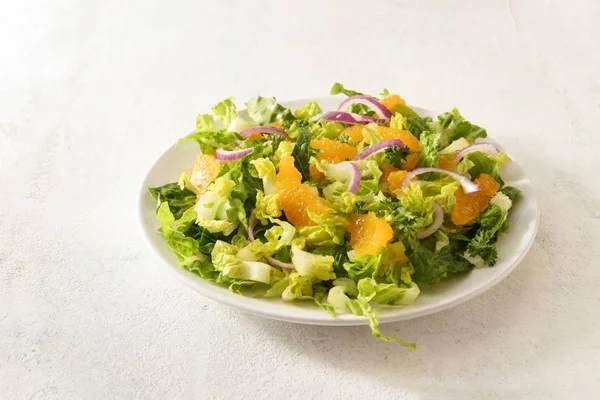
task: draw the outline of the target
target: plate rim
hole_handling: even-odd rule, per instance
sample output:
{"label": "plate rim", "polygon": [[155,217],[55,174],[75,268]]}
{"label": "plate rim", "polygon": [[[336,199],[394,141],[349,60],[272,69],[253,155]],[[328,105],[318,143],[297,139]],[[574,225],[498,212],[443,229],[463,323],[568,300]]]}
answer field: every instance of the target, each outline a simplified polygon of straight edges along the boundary
{"label": "plate rim", "polygon": [[[242,301],[249,298],[232,293],[225,287],[213,284],[185,269],[174,265],[165,258],[152,243],[150,235],[155,233],[149,231],[144,224],[144,204],[147,200],[147,184],[150,174],[161,160],[178,145],[174,144],[159,155],[144,172],[144,177],[137,195],[137,214],[138,226],[146,245],[165,268],[175,279],[207,298],[253,315],[275,320],[310,325],[333,326],[345,326],[368,325],[369,322],[366,317],[343,313],[338,313],[336,320],[323,310],[323,314],[318,317],[302,317],[294,316],[292,304],[289,304],[291,312],[284,314],[266,307],[260,310],[253,306],[253,302]],[[515,158],[511,156],[512,161],[522,170],[523,174],[531,188],[531,195],[528,201],[535,206],[535,226],[526,232],[530,234],[529,239],[523,250],[512,263],[500,274],[488,282],[462,295],[445,302],[416,310],[410,310],[411,306],[406,306],[398,309],[396,313],[388,313],[378,316],[379,323],[389,323],[416,318],[440,312],[464,303],[484,293],[506,278],[523,260],[529,252],[535,241],[539,227],[540,219],[540,211],[537,193],[534,185],[522,165]],[[308,99],[303,98],[280,101],[282,105],[312,101],[329,101],[343,96],[322,96]],[[232,296],[218,294],[203,285],[210,285]],[[412,108],[420,110],[426,113],[440,115],[429,109],[411,105]],[[260,301],[275,302],[281,303],[281,299],[260,299]],[[495,140],[486,137],[486,141],[498,144]],[[246,111],[241,108],[240,112]]]}

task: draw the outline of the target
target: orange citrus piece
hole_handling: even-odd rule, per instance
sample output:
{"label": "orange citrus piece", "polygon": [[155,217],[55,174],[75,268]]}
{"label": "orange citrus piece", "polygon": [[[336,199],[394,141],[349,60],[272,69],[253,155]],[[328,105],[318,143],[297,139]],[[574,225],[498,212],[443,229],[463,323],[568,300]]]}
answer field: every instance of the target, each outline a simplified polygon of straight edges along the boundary
{"label": "orange citrus piece", "polygon": [[412,153],[407,156],[404,162],[403,166],[406,171],[410,171],[414,169],[417,165],[420,159],[420,154],[418,153]]}
{"label": "orange citrus piece", "polygon": [[356,143],[360,142],[364,139],[363,132],[363,126],[359,124],[358,124],[346,128],[340,132],[339,136],[345,136],[349,137],[350,141]]}
{"label": "orange citrus piece", "polygon": [[397,104],[401,104],[406,105],[406,101],[398,95],[397,94],[393,94],[388,96],[381,99],[380,102],[389,110],[393,112],[395,112],[394,108]]}
{"label": "orange citrus piece", "polygon": [[399,171],[399,169],[390,164],[384,164],[381,178],[380,179],[380,183],[386,182],[390,173],[397,171]]}
{"label": "orange citrus piece", "polygon": [[488,205],[488,199],[482,190],[473,193],[465,194],[461,186],[455,193],[456,203],[451,214],[452,222],[456,225],[465,225],[475,220],[479,213],[486,209]]}
{"label": "orange citrus piece", "polygon": [[442,155],[440,155],[438,162],[438,167],[446,170],[453,171],[455,170],[458,164],[454,159],[454,158],[447,157]]}
{"label": "orange citrus piece", "polygon": [[[349,159],[353,159],[357,154],[357,149],[351,145],[326,138],[318,140],[311,140],[310,145],[313,149],[321,150],[321,153],[317,154],[316,158],[320,161],[325,160],[330,163],[334,163],[335,164]],[[310,172],[311,178],[315,178],[319,180],[324,178],[324,174],[317,169],[314,165],[310,165]]]}
{"label": "orange citrus piece", "polygon": [[479,185],[481,191],[488,197],[493,197],[497,192],[501,185],[490,175],[483,172],[474,182]]}
{"label": "orange citrus piece", "polygon": [[403,170],[399,170],[390,173],[387,179],[388,184],[389,183],[388,187],[388,191],[393,197],[397,197],[394,191],[400,189],[401,187],[402,182],[404,178],[408,173],[408,171]]}
{"label": "orange citrus piece", "polygon": [[308,211],[317,214],[329,213],[332,210],[324,204],[319,196],[314,193],[308,185],[301,183],[302,177],[301,173],[295,168],[293,156],[287,156],[280,161],[276,184],[276,189],[279,196],[280,204],[289,222],[296,226],[313,226],[317,224],[308,217]]}
{"label": "orange citrus piece", "polygon": [[390,225],[382,218],[377,218],[374,212],[370,212],[367,214],[353,214],[349,221],[348,230],[350,233],[350,243],[356,254],[365,254],[374,255],[382,248],[386,246],[393,236],[393,231]]}
{"label": "orange citrus piece", "polygon": [[380,126],[376,123],[371,123],[366,125],[366,129],[370,129],[382,140],[386,140],[395,138],[399,138],[405,144],[403,145],[407,147],[413,152],[421,152],[419,140],[410,132],[405,130],[396,129],[388,127]]}
{"label": "orange citrus piece", "polygon": [[209,183],[215,179],[223,167],[223,163],[217,160],[214,155],[200,154],[197,158],[190,174],[190,180],[200,191],[200,193],[204,192]]}
{"label": "orange citrus piece", "polygon": [[318,154],[316,158],[319,160],[325,160],[331,163],[338,163],[346,160],[347,159],[353,159],[357,154],[357,148],[348,144],[326,138],[318,140],[315,139],[311,140],[310,145],[313,149],[322,150],[322,152]]}

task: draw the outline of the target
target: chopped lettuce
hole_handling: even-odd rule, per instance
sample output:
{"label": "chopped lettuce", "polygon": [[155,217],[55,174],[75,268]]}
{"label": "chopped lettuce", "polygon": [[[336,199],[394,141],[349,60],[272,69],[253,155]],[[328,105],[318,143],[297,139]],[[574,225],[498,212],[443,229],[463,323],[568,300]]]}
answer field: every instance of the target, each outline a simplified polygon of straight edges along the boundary
{"label": "chopped lettuce", "polygon": [[512,202],[510,198],[502,192],[499,192],[490,200],[490,204],[481,217],[479,222],[480,226],[476,233],[475,237],[470,241],[467,247],[467,251],[470,256],[475,257],[479,256],[487,264],[491,266],[495,265],[497,258],[497,252],[495,244],[497,238],[497,234],[500,230],[507,219],[509,210],[512,206]]}
{"label": "chopped lettuce", "polygon": [[274,122],[280,122],[294,119],[294,117],[290,110],[280,105],[274,97],[267,98],[259,96],[251,100],[246,103],[248,114],[253,121],[260,125],[265,125]]}
{"label": "chopped lettuce", "polygon": [[271,161],[267,158],[261,158],[250,161],[250,163],[255,166],[258,173],[258,177],[262,179],[263,183],[264,193],[267,195],[271,195],[276,193],[276,171],[275,167]]}
{"label": "chopped lettuce", "polygon": [[310,179],[309,161],[311,152],[310,147],[310,141],[312,140],[312,136],[310,131],[307,127],[300,128],[299,134],[294,146],[292,153],[294,157],[294,163],[296,168],[302,174],[302,178],[305,182]]}
{"label": "chopped lettuce", "polygon": [[196,132],[213,132],[217,131],[215,121],[213,116],[209,114],[198,114],[196,118]]}
{"label": "chopped lettuce", "polygon": [[333,267],[334,257],[330,256],[317,255],[300,249],[299,247],[292,245],[292,251],[291,256],[292,262],[296,270],[300,275],[315,278],[321,280],[326,280],[335,279],[335,274],[333,271]]}
{"label": "chopped lettuce", "polygon": [[266,225],[269,218],[274,218],[282,216],[279,200],[279,195],[277,194],[264,195],[262,191],[257,191],[256,200],[255,217],[264,225]]}
{"label": "chopped lettuce", "polygon": [[480,152],[474,152],[467,155],[466,158],[473,164],[468,171],[472,179],[476,179],[482,173],[486,173],[490,175],[502,186],[504,186],[504,182],[500,174],[500,169],[503,165],[511,162],[511,159],[504,153],[500,153],[496,156],[489,156]]}
{"label": "chopped lettuce", "polygon": [[413,282],[408,288],[400,287],[394,284],[378,283],[373,278],[363,278],[358,283],[359,298],[367,302],[372,301],[379,304],[396,305],[408,305],[412,304],[420,292],[418,286]]}
{"label": "chopped lettuce", "polygon": [[158,187],[148,189],[150,193],[159,205],[164,202],[167,202],[171,211],[176,219],[180,219],[184,212],[196,204],[197,194],[183,186],[183,188],[177,183],[168,183],[168,184]]}
{"label": "chopped lettuce", "polygon": [[316,101],[312,101],[299,108],[294,112],[294,116],[299,119],[305,120],[309,120],[314,117],[323,112],[319,105]]}
{"label": "chopped lettuce", "polygon": [[269,265],[265,263],[254,261],[244,261],[236,256],[239,250],[235,246],[219,240],[215,244],[211,255],[213,264],[216,270],[233,279],[247,280],[269,284],[271,281],[271,272],[273,268]]}
{"label": "chopped lettuce", "polygon": [[212,111],[215,117],[219,118],[225,128],[229,128],[231,124],[234,120],[238,118],[238,115],[236,107],[231,98],[227,98],[212,107]]}
{"label": "chopped lettuce", "polygon": [[361,182],[357,194],[363,196],[371,195],[376,194],[380,191],[379,183],[382,173],[376,160],[370,159],[367,160],[362,160],[354,162],[359,168],[361,172]]}
{"label": "chopped lettuce", "polygon": [[312,226],[306,226],[298,228],[298,234],[306,239],[306,243],[312,246],[331,246],[337,244],[343,244],[345,241],[346,228],[348,224],[348,220],[344,217],[331,213],[322,214],[320,215],[308,212],[309,217],[318,225]]}
{"label": "chopped lettuce", "polygon": [[[388,342],[396,342],[410,348],[412,352],[416,350],[416,344],[408,343],[394,336],[386,336],[381,334],[378,321],[374,311],[367,300],[370,296],[370,292],[360,292],[360,286],[357,290],[356,284],[351,279],[339,279],[334,282],[334,287],[330,289],[328,296],[328,302],[333,305],[336,309],[352,313],[359,316],[364,316],[368,318],[373,337]],[[348,296],[359,296],[355,299]],[[363,290],[370,289],[363,287]]]}
{"label": "chopped lettuce", "polygon": [[465,120],[455,107],[452,111],[439,115],[436,122],[427,122],[428,130],[435,134],[439,135],[439,146],[444,147],[448,146],[451,142],[460,138],[464,138],[471,142],[475,141],[478,138],[484,138],[488,136],[486,130]]}
{"label": "chopped lettuce", "polygon": [[422,132],[419,139],[421,148],[420,166],[427,167],[437,167],[438,163],[439,157],[438,147],[440,138],[438,134],[432,132],[426,131]]}
{"label": "chopped lettuce", "polygon": [[202,196],[196,204],[194,208],[197,214],[197,224],[207,229],[212,233],[219,232],[223,232],[227,235],[233,232],[240,222],[247,224],[246,215],[241,201],[229,198],[236,183],[226,178],[222,177],[216,179]]}

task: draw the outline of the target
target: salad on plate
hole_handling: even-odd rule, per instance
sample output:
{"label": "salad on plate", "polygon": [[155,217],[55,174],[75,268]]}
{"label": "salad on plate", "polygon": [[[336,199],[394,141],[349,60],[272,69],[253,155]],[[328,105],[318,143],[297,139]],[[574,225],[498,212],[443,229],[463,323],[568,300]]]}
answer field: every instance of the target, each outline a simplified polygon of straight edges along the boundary
{"label": "salad on plate", "polygon": [[179,181],[148,189],[156,201],[160,232],[183,266],[203,279],[251,297],[278,298],[285,302],[309,301],[333,315],[342,311],[367,318],[375,339],[398,342],[414,350],[415,345],[381,333],[376,314],[378,305],[409,306],[420,295],[419,285],[436,283],[453,275],[469,273],[474,267],[492,267],[497,260],[496,240],[509,229],[508,214],[520,191],[505,184],[500,173],[502,165],[512,160],[494,145],[481,140],[487,136],[486,130],[468,121],[455,109],[438,116],[436,120],[418,115],[399,95],[384,91],[376,97],[349,90],[336,82],[330,93],[346,95],[336,110],[323,110],[315,100],[293,111],[279,104],[275,98],[259,97],[246,102],[247,111],[239,113],[231,97],[216,104],[211,113],[196,116],[196,130],[179,141],[197,141],[200,150],[195,164],[181,174]]}

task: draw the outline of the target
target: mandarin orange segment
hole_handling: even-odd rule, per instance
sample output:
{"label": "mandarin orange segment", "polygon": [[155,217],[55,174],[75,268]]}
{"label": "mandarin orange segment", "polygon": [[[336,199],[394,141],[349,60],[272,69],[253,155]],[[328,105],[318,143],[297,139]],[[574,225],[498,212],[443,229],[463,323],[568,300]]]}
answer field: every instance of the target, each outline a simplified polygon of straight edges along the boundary
{"label": "mandarin orange segment", "polygon": [[397,104],[401,104],[406,105],[406,101],[398,95],[397,94],[393,94],[388,96],[381,99],[380,101],[388,110],[393,111],[394,111],[394,109]]}
{"label": "mandarin orange segment", "polygon": [[481,191],[488,197],[493,197],[497,192],[501,185],[490,175],[483,172],[474,182],[479,185]]}
{"label": "mandarin orange segment", "polygon": [[486,209],[488,205],[488,199],[482,190],[472,193],[466,194],[461,186],[455,193],[456,203],[452,211],[451,216],[452,222],[456,225],[465,225],[474,221],[480,212]]}
{"label": "mandarin orange segment", "polygon": [[309,167],[309,172],[311,180],[320,181],[325,178],[325,174],[318,170],[316,166],[311,164]]}
{"label": "mandarin orange segment", "polygon": [[223,163],[217,160],[214,155],[200,154],[197,158],[190,174],[190,180],[200,191],[200,193],[204,192],[209,183],[215,179],[223,167]]}
{"label": "mandarin orange segment", "polygon": [[407,156],[403,164],[403,166],[406,171],[410,171],[414,169],[417,165],[420,159],[420,154],[418,153],[412,153]]}
{"label": "mandarin orange segment", "polygon": [[390,225],[382,218],[377,218],[374,212],[370,212],[367,214],[353,214],[349,221],[348,230],[350,233],[350,243],[356,254],[365,254],[374,255],[381,249],[386,246],[393,236],[393,231]]}
{"label": "mandarin orange segment", "polygon": [[371,123],[366,125],[366,129],[370,129],[382,140],[386,140],[395,138],[399,138],[404,144],[404,146],[409,148],[413,152],[420,152],[421,150],[419,141],[411,132],[404,130],[396,129],[379,125],[375,123]]}
{"label": "mandarin orange segment", "polygon": [[408,171],[403,170],[399,170],[390,173],[387,179],[388,184],[389,183],[388,187],[388,191],[393,197],[397,197],[394,191],[400,189],[403,180],[408,173]]}
{"label": "mandarin orange segment", "polygon": [[253,141],[261,140],[263,137],[263,135],[262,134],[258,132],[253,132],[255,133],[251,133],[247,138],[248,140]]}
{"label": "mandarin orange segment", "polygon": [[308,217],[308,211],[317,214],[327,213],[331,211],[314,192],[308,185],[301,183],[302,177],[301,173],[295,168],[293,156],[286,156],[280,161],[276,184],[276,189],[279,196],[280,204],[289,222],[296,226],[313,226],[317,224]]}
{"label": "mandarin orange segment", "polygon": [[340,132],[339,136],[345,136],[349,137],[350,141],[356,143],[360,142],[364,139],[363,132],[363,126],[358,124],[346,128]]}
{"label": "mandarin orange segment", "polygon": [[438,167],[446,170],[453,171],[455,170],[458,164],[454,159],[455,158],[446,157],[442,155],[440,155],[438,162]]}
{"label": "mandarin orange segment", "polygon": [[380,179],[380,183],[386,182],[390,173],[392,172],[399,171],[399,169],[390,164],[385,164],[383,168],[382,175]]}
{"label": "mandarin orange segment", "polygon": [[322,152],[318,154],[316,158],[319,160],[325,160],[331,163],[338,163],[349,159],[353,159],[357,154],[357,150],[354,146],[334,140],[324,138],[319,140],[314,139],[310,141],[310,145],[313,149],[322,150]]}

